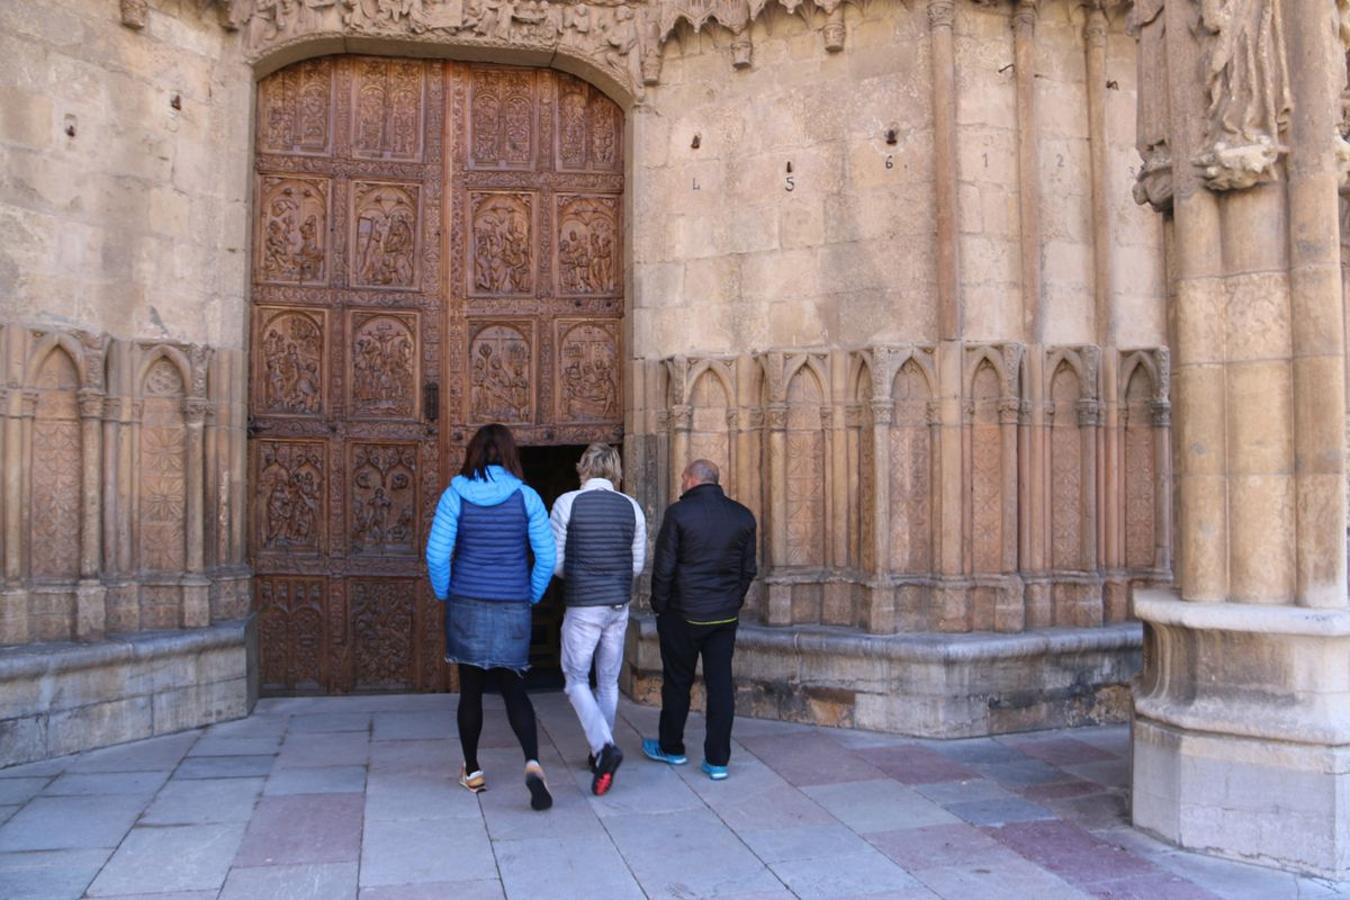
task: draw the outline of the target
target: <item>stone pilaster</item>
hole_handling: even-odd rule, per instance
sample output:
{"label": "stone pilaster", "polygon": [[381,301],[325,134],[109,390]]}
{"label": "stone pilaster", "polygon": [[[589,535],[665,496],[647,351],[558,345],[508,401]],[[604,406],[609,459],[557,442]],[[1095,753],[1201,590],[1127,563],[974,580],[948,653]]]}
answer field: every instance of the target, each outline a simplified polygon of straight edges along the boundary
{"label": "stone pilaster", "polygon": [[1344,314],[1339,280],[1337,102],[1346,64],[1330,10],[1320,17],[1272,0],[1259,0],[1225,18],[1195,4],[1168,4],[1165,9],[1166,105],[1142,95],[1141,109],[1171,108],[1165,141],[1172,154],[1175,357],[1176,455],[1179,495],[1177,590],[1136,592],[1133,609],[1145,625],[1145,668],[1135,700],[1133,812],[1134,824],[1183,846],[1343,879],[1350,870],[1350,670],[1350,612],[1346,612]]}

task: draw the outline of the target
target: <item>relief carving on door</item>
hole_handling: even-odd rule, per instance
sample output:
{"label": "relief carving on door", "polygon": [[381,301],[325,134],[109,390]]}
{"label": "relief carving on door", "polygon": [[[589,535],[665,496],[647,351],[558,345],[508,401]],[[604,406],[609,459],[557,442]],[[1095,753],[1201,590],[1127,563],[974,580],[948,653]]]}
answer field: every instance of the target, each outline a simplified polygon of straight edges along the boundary
{"label": "relief carving on door", "polygon": [[565,73],[490,65],[361,57],[330,57],[296,64],[259,83],[254,221],[250,476],[255,500],[251,541],[266,691],[439,690],[448,684],[442,655],[441,611],[426,586],[420,551],[436,501],[476,424],[509,422],[523,444],[618,440],[623,433],[622,264],[623,114],[596,89]]}

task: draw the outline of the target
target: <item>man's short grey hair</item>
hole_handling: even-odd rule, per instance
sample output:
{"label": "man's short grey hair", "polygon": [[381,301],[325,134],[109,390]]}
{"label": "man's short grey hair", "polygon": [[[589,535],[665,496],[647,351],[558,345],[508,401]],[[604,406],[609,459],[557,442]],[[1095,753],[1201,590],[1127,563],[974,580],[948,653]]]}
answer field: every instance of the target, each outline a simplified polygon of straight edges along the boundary
{"label": "man's short grey hair", "polygon": [[717,464],[705,459],[696,459],[686,467],[685,472],[696,484],[719,484],[720,472]]}
{"label": "man's short grey hair", "polygon": [[586,448],[577,465],[577,471],[582,481],[592,478],[605,478],[617,487],[622,479],[622,467],[620,453],[610,445],[602,443],[593,443]]}

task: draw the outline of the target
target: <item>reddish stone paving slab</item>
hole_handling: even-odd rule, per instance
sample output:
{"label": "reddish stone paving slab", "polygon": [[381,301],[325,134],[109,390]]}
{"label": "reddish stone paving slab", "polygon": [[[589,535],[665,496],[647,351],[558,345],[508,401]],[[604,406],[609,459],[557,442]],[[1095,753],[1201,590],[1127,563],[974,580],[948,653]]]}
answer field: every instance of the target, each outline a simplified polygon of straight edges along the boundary
{"label": "reddish stone paving slab", "polygon": [[751,737],[741,741],[744,746],[791,784],[798,786],[872,780],[886,777],[882,771],[868,762],[857,753],[841,749],[840,745],[818,731],[765,737]]}
{"label": "reddish stone paving slab", "polygon": [[1060,737],[1056,738],[1023,741],[1016,744],[1016,749],[1027,756],[1058,766],[1077,765],[1114,760],[1120,758],[1099,748],[1071,738]]}
{"label": "reddish stone paving slab", "polygon": [[259,802],[234,862],[234,866],[258,866],[297,863],[345,862],[359,860],[363,822],[364,795],[360,794],[332,794],[328,795],[299,795],[263,797]]}
{"label": "reddish stone paving slab", "polygon": [[1010,851],[980,829],[965,823],[949,825],[937,825],[871,833],[865,836],[870,843],[906,870],[924,868],[981,864],[997,853]]}
{"label": "reddish stone paving slab", "polygon": [[906,784],[920,784],[967,780],[978,777],[978,773],[928,748],[916,746],[903,746],[865,749],[856,752],[861,757],[892,778]]}
{"label": "reddish stone paving slab", "polygon": [[1194,883],[1175,875],[1160,873],[1151,875],[1102,883],[1091,887],[1088,892],[1102,900],[1223,900],[1220,896]]}
{"label": "reddish stone paving slab", "polygon": [[1161,874],[1161,870],[1148,861],[1122,848],[1100,839],[1078,826],[1058,820],[1036,822],[1014,823],[987,831],[991,836],[1034,863],[1074,884],[1081,886],[1111,881]]}

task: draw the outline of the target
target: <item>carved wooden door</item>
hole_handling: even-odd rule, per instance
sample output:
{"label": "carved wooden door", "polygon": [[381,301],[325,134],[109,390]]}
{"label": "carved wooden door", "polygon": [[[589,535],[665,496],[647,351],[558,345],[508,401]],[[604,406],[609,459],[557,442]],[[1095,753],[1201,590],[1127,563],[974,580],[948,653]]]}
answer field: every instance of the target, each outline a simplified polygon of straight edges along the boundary
{"label": "carved wooden door", "polygon": [[264,79],[258,95],[251,377],[253,520],[252,548],[263,689],[270,692],[433,689],[444,684],[438,612],[424,584],[420,546],[441,479],[436,410],[422,385],[439,383],[444,296],[442,266],[443,80],[440,63],[351,57],[308,61]]}
{"label": "carved wooden door", "polygon": [[263,690],[270,693],[445,689],[441,612],[426,584],[421,551],[438,493],[459,465],[464,445],[478,423],[505,421],[524,444],[572,444],[621,438],[621,265],[622,113],[612,102],[576,78],[551,71],[426,61],[343,56],[299,63],[264,79],[258,93],[252,272],[250,475],[254,504],[251,539]]}

